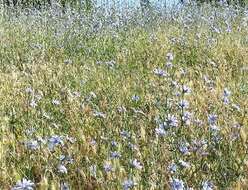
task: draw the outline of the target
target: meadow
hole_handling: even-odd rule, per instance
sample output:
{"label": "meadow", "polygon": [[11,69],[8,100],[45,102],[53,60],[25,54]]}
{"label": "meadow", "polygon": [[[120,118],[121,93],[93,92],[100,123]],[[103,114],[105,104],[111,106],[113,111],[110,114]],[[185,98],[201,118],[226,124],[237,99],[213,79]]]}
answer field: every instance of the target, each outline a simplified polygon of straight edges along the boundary
{"label": "meadow", "polygon": [[65,11],[58,7],[43,10],[8,8],[1,6],[0,29],[0,189],[25,190],[39,189],[64,190],[122,189],[209,190],[244,190],[248,189],[248,52],[248,9],[243,7],[222,5],[218,6],[190,4],[173,8],[169,10],[154,10],[143,13],[137,8],[122,10],[100,8],[91,12],[69,8]]}

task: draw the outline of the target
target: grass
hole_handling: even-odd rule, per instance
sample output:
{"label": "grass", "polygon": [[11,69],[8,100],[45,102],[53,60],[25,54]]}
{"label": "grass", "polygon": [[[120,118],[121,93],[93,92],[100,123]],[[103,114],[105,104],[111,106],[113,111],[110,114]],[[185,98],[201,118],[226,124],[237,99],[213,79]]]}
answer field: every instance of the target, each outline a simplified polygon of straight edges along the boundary
{"label": "grass", "polygon": [[[139,189],[172,189],[177,179],[185,188],[203,189],[204,183],[213,189],[248,189],[247,127],[248,79],[247,70],[248,62],[247,15],[243,9],[203,7],[192,6],[173,13],[164,14],[156,13],[149,15],[149,20],[144,16],[131,10],[128,17],[118,13],[109,16],[99,11],[86,16],[70,10],[63,14],[58,10],[50,10],[39,12],[33,10],[27,15],[22,11],[18,10],[14,13],[3,12],[0,22],[0,121],[1,125],[0,136],[0,171],[0,189],[9,189],[15,186],[18,181],[25,178],[35,183],[35,189],[59,189],[67,185],[72,189]],[[172,126],[168,119],[173,114],[177,119],[177,126]],[[183,100],[189,101],[189,107],[181,108],[178,103]],[[168,52],[173,54],[172,67],[165,65],[171,61],[167,57]],[[217,120],[209,121],[208,117],[212,114],[217,114]],[[231,25],[231,32],[226,32],[226,22]],[[191,89],[190,93],[183,92],[183,85]],[[223,95],[225,87],[232,95]],[[170,169],[173,163],[178,167],[176,171]],[[214,31],[214,27],[221,29],[220,33]],[[66,170],[60,167],[65,166]]]}

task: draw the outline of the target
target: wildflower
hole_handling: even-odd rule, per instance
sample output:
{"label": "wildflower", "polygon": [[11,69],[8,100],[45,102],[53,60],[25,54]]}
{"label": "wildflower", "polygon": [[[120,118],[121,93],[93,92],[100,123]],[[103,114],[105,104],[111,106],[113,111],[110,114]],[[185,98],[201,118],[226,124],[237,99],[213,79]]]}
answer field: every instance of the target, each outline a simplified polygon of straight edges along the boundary
{"label": "wildflower", "polygon": [[115,151],[113,152],[112,153],[111,151],[110,156],[112,159],[117,158],[117,159],[121,157],[121,154]]}
{"label": "wildflower", "polygon": [[182,143],[181,145],[180,143],[179,150],[180,152],[185,155],[188,154],[189,154],[189,150],[188,145],[187,143]]}
{"label": "wildflower", "polygon": [[119,106],[117,109],[119,113],[123,113],[127,111],[125,107],[123,106]]}
{"label": "wildflower", "polygon": [[64,59],[64,64],[66,64],[67,65],[72,64],[72,60],[68,59],[66,59],[65,61]]}
{"label": "wildflower", "polygon": [[181,107],[183,109],[187,109],[189,106],[189,102],[186,100],[182,100],[178,103],[179,107]]}
{"label": "wildflower", "polygon": [[135,114],[140,114],[145,115],[145,114],[142,110],[134,109],[136,108],[131,108]]}
{"label": "wildflower", "polygon": [[114,147],[115,147],[119,144],[115,141],[111,141],[111,145]]}
{"label": "wildflower", "polygon": [[38,105],[37,104],[35,100],[31,100],[30,105],[33,109],[34,108]]}
{"label": "wildflower", "polygon": [[70,96],[73,98],[79,98],[81,96],[80,92],[75,91],[71,93],[70,92]]}
{"label": "wildflower", "polygon": [[187,73],[188,72],[184,69],[180,69],[180,72],[181,76],[185,76]]}
{"label": "wildflower", "polygon": [[177,81],[171,81],[171,86],[174,88],[178,88],[179,86]]}
{"label": "wildflower", "polygon": [[17,182],[17,184],[10,190],[33,190],[34,188],[34,183],[31,181],[24,178],[23,179]]}
{"label": "wildflower", "polygon": [[133,101],[138,102],[140,99],[141,98],[137,95],[133,95],[132,98]]}
{"label": "wildflower", "polygon": [[113,60],[105,62],[105,66],[106,65],[111,68],[113,68],[115,66],[116,62]]}
{"label": "wildflower", "polygon": [[70,190],[70,189],[68,184],[64,182],[62,182],[60,188],[60,190]]}
{"label": "wildflower", "polygon": [[187,111],[183,113],[182,119],[186,125],[190,125],[190,121],[192,114],[189,112]]}
{"label": "wildflower", "polygon": [[195,119],[194,122],[197,126],[202,126],[203,125],[203,121],[199,119]]}
{"label": "wildflower", "polygon": [[202,183],[202,190],[213,190],[214,188],[212,182],[206,181]]}
{"label": "wildflower", "polygon": [[42,144],[46,144],[47,143],[47,139],[43,138],[44,137],[37,136],[37,138],[36,138],[39,143]]}
{"label": "wildflower", "polygon": [[48,113],[44,112],[43,113],[43,117],[47,119],[51,119],[50,115]]}
{"label": "wildflower", "polygon": [[137,150],[138,149],[136,145],[131,143],[132,142],[128,142],[128,147],[132,150]]}
{"label": "wildflower", "polygon": [[59,165],[58,167],[58,171],[63,174],[67,174],[67,168],[63,165]]}
{"label": "wildflower", "polygon": [[91,101],[92,99],[96,99],[97,97],[95,93],[93,92],[89,92],[91,93],[87,96],[86,101]]}
{"label": "wildflower", "polygon": [[182,89],[182,93],[185,94],[190,94],[191,92],[191,90],[188,86],[184,85],[183,85]]}
{"label": "wildflower", "polygon": [[72,143],[72,144],[76,142],[76,139],[73,137],[69,137],[67,134],[66,137],[65,137],[68,142]]}
{"label": "wildflower", "polygon": [[129,138],[130,138],[131,135],[130,134],[128,131],[124,131],[124,130],[120,132],[120,134],[124,139]]}
{"label": "wildflower", "polygon": [[182,180],[178,179],[172,179],[170,183],[171,187],[172,190],[184,190],[184,182]]}
{"label": "wildflower", "polygon": [[231,94],[231,92],[226,88],[225,87],[223,94],[223,100],[224,104],[227,104],[225,105],[229,104],[229,98]]}
{"label": "wildflower", "polygon": [[31,141],[26,142],[26,147],[31,150],[37,150],[39,147],[38,141],[35,140],[31,140]]}
{"label": "wildflower", "polygon": [[59,158],[60,161],[62,162],[66,162],[70,164],[72,164],[74,162],[73,158],[72,158],[69,156],[61,155]]}
{"label": "wildflower", "polygon": [[190,166],[190,164],[189,163],[182,160],[179,160],[179,164],[183,167],[185,168],[189,168]]}
{"label": "wildflower", "polygon": [[34,92],[32,88],[31,87],[27,87],[25,90],[26,93],[31,94]]}
{"label": "wildflower", "polygon": [[140,162],[136,159],[135,158],[132,162],[131,160],[131,165],[135,168],[139,170],[143,169],[142,168],[142,166]]}
{"label": "wildflower", "polygon": [[223,92],[223,96],[225,97],[229,97],[231,94],[231,93],[226,87]]}
{"label": "wildflower", "polygon": [[129,179],[123,182],[123,188],[124,190],[128,190],[134,187],[136,184],[133,180]]}
{"label": "wildflower", "polygon": [[218,126],[216,125],[210,125],[210,130],[214,132],[216,132],[220,130]]}
{"label": "wildflower", "polygon": [[232,107],[238,111],[240,111],[240,106],[236,104],[232,104]]}
{"label": "wildflower", "polygon": [[55,99],[53,101],[52,99],[52,104],[55,105],[60,105],[61,102],[59,100]]}
{"label": "wildflower", "polygon": [[167,73],[163,70],[159,68],[155,69],[154,70],[154,74],[160,76],[160,77],[164,77],[167,76]]}
{"label": "wildflower", "polygon": [[171,63],[174,59],[174,57],[172,53],[170,52],[166,54],[166,58],[168,62],[169,60]]}
{"label": "wildflower", "polygon": [[230,102],[228,97],[223,97],[223,103],[226,105],[230,104],[228,103]]}
{"label": "wildflower", "polygon": [[36,129],[32,127],[32,128],[27,129],[25,132],[28,136],[32,135],[36,130]]}
{"label": "wildflower", "polygon": [[210,125],[215,124],[217,120],[217,115],[215,114],[210,114],[208,117],[208,121]]}
{"label": "wildflower", "polygon": [[165,136],[166,134],[166,132],[163,126],[159,126],[161,127],[155,128],[155,131],[156,135],[161,136]]}
{"label": "wildflower", "polygon": [[176,116],[169,114],[168,115],[166,121],[169,126],[176,127],[178,126],[178,121],[176,117]]}
{"label": "wildflower", "polygon": [[89,169],[90,169],[90,171],[91,175],[96,176],[96,174],[97,166],[95,165],[91,165]]}
{"label": "wildflower", "polygon": [[173,63],[170,61],[168,61],[165,66],[167,68],[172,68],[173,67]]}
{"label": "wildflower", "polygon": [[173,173],[172,174],[176,172],[178,167],[175,163],[173,163],[169,165],[168,170],[171,172],[169,173]]}
{"label": "wildflower", "polygon": [[106,163],[106,165],[105,163],[103,167],[105,172],[107,172],[107,173],[112,171],[113,169],[112,165],[108,163]]}
{"label": "wildflower", "polygon": [[97,144],[96,139],[95,141],[94,139],[90,141],[90,143],[93,147],[94,146]]}
{"label": "wildflower", "polygon": [[96,111],[92,114],[96,117],[102,118],[106,118],[106,114],[105,114],[101,112]]}
{"label": "wildflower", "polygon": [[54,135],[48,139],[48,146],[50,150],[54,149],[54,147],[59,145],[63,145],[63,141],[61,136]]}

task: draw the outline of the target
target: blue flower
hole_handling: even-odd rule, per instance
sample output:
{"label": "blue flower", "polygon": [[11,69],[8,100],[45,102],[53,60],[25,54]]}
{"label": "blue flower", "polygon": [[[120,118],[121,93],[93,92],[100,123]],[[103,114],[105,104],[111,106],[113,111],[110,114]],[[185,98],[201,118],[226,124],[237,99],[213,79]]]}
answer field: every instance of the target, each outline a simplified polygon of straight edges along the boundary
{"label": "blue flower", "polygon": [[112,159],[117,158],[117,159],[121,157],[121,154],[115,151],[113,152],[112,153],[111,151],[110,156]]}
{"label": "blue flower", "polygon": [[209,114],[208,119],[209,124],[212,125],[216,123],[217,119],[217,115],[215,114]]}
{"label": "blue flower", "polygon": [[173,174],[174,173],[177,171],[178,167],[175,163],[173,163],[169,165],[168,170],[171,171],[169,172]]}
{"label": "blue flower", "polygon": [[169,114],[168,115],[166,121],[169,126],[174,127],[178,126],[178,121],[176,117],[176,116]]}
{"label": "blue flower", "polygon": [[182,154],[184,154],[184,155],[189,153],[188,143],[182,143],[181,145],[180,143],[179,150]]}
{"label": "blue flower", "polygon": [[133,101],[138,102],[140,99],[141,98],[137,95],[133,95],[132,98]]}
{"label": "blue flower", "polygon": [[183,109],[187,109],[189,106],[189,102],[186,100],[182,100],[178,103],[179,107],[181,107]]}
{"label": "blue flower", "polygon": [[51,136],[48,140],[48,148],[51,150],[53,150],[55,146],[62,145],[63,145],[63,141],[61,136],[55,135]]}
{"label": "blue flower", "polygon": [[133,180],[129,179],[123,182],[123,188],[124,190],[128,190],[134,187],[136,184]]}
{"label": "blue flower", "polygon": [[111,141],[111,145],[114,147],[115,147],[119,144],[115,141]]}
{"label": "blue flower", "polygon": [[120,134],[124,139],[129,138],[130,138],[131,135],[130,134],[128,131],[124,131],[124,130],[120,132]]}
{"label": "blue flower", "polygon": [[24,178],[24,179],[21,180],[17,182],[17,184],[11,189],[14,190],[33,190],[34,188],[34,183],[31,181]]}
{"label": "blue flower", "polygon": [[173,63],[170,61],[169,61],[165,64],[166,68],[172,68],[173,67]]}
{"label": "blue flower", "polygon": [[191,90],[188,86],[184,85],[183,85],[182,89],[182,93],[185,94],[190,94],[191,92]]}
{"label": "blue flower", "polygon": [[105,172],[107,172],[107,173],[112,171],[113,169],[112,165],[109,163],[105,163],[103,167]]}
{"label": "blue flower", "polygon": [[226,105],[228,105],[230,102],[228,97],[223,97],[223,103]]}
{"label": "blue flower", "polygon": [[157,128],[155,128],[155,131],[156,135],[161,136],[165,136],[166,134],[166,132],[163,126],[164,125],[160,126]]}
{"label": "blue flower", "polygon": [[154,74],[160,76],[160,77],[164,77],[167,76],[167,73],[163,70],[159,68],[155,69],[154,70]]}
{"label": "blue flower", "polygon": [[141,163],[136,159],[135,159],[131,161],[131,165],[135,168],[139,170],[143,169],[142,168],[142,167]]}
{"label": "blue flower", "polygon": [[183,113],[182,119],[185,123],[186,125],[190,125],[190,120],[192,115],[193,114],[187,111]]}
{"label": "blue flower", "polygon": [[171,187],[172,190],[184,190],[184,182],[182,180],[178,179],[172,179],[170,183]]}

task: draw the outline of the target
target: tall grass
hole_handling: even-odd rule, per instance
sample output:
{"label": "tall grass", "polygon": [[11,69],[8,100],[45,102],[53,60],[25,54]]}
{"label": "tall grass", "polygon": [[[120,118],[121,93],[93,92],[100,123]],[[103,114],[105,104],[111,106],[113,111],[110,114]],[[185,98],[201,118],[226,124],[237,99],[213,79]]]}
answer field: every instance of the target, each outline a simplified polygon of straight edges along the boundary
{"label": "tall grass", "polygon": [[122,12],[100,9],[88,14],[69,9],[65,12],[58,7],[41,11],[16,9],[9,11],[1,9],[0,26],[0,140],[0,171],[0,189],[16,189],[26,181],[19,181],[27,178],[26,186],[35,189],[187,189],[247,189],[248,180],[247,143],[248,63],[248,13],[246,9],[237,7],[211,7],[207,5],[201,7],[190,5],[165,11],[161,10],[142,14],[139,10],[129,9]]}

